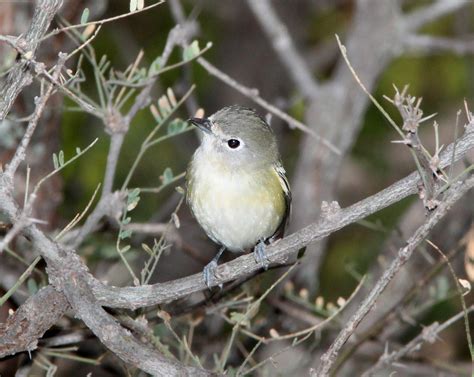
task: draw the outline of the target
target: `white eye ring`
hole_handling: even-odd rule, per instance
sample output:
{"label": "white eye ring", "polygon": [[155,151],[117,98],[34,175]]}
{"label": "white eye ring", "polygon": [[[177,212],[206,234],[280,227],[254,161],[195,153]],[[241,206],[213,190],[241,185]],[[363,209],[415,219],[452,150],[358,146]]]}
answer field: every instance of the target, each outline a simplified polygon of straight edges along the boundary
{"label": "white eye ring", "polygon": [[234,151],[237,150],[241,149],[243,145],[243,143],[240,139],[235,137],[231,137],[225,141],[226,144],[229,149]]}

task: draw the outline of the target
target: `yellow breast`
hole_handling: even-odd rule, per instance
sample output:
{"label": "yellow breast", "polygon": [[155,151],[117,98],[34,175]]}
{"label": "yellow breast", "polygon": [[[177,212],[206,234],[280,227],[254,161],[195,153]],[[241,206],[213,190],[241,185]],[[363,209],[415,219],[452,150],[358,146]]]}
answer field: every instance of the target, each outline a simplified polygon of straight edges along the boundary
{"label": "yellow breast", "polygon": [[252,247],[261,240],[265,240],[273,235],[282,221],[286,208],[284,193],[281,182],[273,166],[257,171],[232,171],[218,162],[207,159],[192,162],[187,174],[187,200],[195,217],[211,239],[232,251],[241,251]]}

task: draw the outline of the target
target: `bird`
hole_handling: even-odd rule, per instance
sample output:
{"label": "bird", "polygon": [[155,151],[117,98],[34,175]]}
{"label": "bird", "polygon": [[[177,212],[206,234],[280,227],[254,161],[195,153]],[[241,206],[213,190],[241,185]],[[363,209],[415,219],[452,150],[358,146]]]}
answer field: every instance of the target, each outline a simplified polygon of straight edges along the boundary
{"label": "bird", "polygon": [[191,118],[187,121],[197,127],[202,134],[201,143],[193,155],[186,171],[186,201],[193,215],[210,239],[220,246],[218,253],[203,269],[203,278],[206,285],[211,288],[216,278],[215,274],[219,259],[225,250],[236,253],[253,250],[255,261],[266,270],[269,265],[265,252],[266,246],[283,237],[290,213],[291,205],[291,192],[285,170],[282,164],[275,135],[268,123],[253,109],[237,105],[223,108],[207,118]]}

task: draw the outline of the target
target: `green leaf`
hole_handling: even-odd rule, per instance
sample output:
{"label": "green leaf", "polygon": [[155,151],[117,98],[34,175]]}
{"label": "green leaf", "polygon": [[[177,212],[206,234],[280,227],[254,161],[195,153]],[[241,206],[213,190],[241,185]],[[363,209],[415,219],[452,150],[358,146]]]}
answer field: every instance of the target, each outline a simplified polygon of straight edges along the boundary
{"label": "green leaf", "polygon": [[90,12],[88,8],[86,7],[83,11],[81,16],[80,23],[83,24],[87,23],[89,18]]}
{"label": "green leaf", "polygon": [[179,133],[184,131],[187,127],[187,123],[182,120],[178,118],[168,124],[167,131],[168,135],[175,135]]}
{"label": "green leaf", "polygon": [[147,76],[147,69],[144,67],[143,67],[139,69],[136,74],[138,78],[146,78]]}
{"label": "green leaf", "polygon": [[61,150],[59,153],[58,159],[59,165],[60,166],[62,167],[64,164],[64,152]]}
{"label": "green leaf", "polygon": [[135,189],[128,193],[127,202],[127,211],[130,211],[134,209],[137,205],[140,199],[139,194],[140,194],[140,190],[137,188],[135,188]]}
{"label": "green leaf", "polygon": [[134,200],[129,202],[127,205],[127,211],[131,211],[137,207],[135,206],[137,206],[140,199],[141,198],[135,198]]}
{"label": "green leaf", "polygon": [[122,220],[122,224],[125,225],[129,224],[131,220],[131,219],[130,217],[126,217],[126,218]]}
{"label": "green leaf", "polygon": [[122,240],[128,238],[130,238],[132,234],[132,231],[128,229],[120,231],[119,236],[120,239]]}
{"label": "green leaf", "polygon": [[56,171],[59,167],[59,163],[57,155],[54,152],[53,154],[53,162],[54,168]]}
{"label": "green leaf", "polygon": [[133,12],[137,10],[137,0],[130,0],[130,8],[129,6],[130,12]]}
{"label": "green leaf", "polygon": [[164,171],[162,177],[162,183],[165,185],[171,182],[173,178],[173,173],[171,168],[169,167],[167,167]]}
{"label": "green leaf", "polygon": [[134,198],[139,197],[140,191],[140,189],[138,188],[133,189],[130,193],[129,191],[128,198],[131,199],[129,198]]}
{"label": "green leaf", "polygon": [[243,326],[248,327],[250,324],[245,314],[237,312],[231,312],[230,314],[230,318],[232,322],[237,323]]}
{"label": "green leaf", "polygon": [[187,61],[192,59],[199,55],[200,52],[199,43],[197,40],[194,40],[191,44],[184,49],[183,54],[183,60]]}
{"label": "green leaf", "polygon": [[81,153],[81,149],[78,147],[76,147],[76,154],[80,154]]}
{"label": "green leaf", "polygon": [[163,58],[160,56],[156,58],[151,64],[148,71],[148,77],[155,76],[153,75],[157,74],[162,67]]}

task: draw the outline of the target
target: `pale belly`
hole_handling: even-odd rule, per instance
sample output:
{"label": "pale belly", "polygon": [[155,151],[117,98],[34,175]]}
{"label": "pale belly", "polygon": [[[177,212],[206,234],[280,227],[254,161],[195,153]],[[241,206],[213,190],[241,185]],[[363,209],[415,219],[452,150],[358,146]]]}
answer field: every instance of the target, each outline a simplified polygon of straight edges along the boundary
{"label": "pale belly", "polygon": [[285,199],[277,176],[272,172],[256,180],[241,174],[235,174],[231,173],[216,175],[208,173],[198,179],[191,180],[188,195],[188,202],[195,217],[210,238],[232,251],[242,251],[253,247],[260,241],[271,237],[281,223],[285,210]]}

